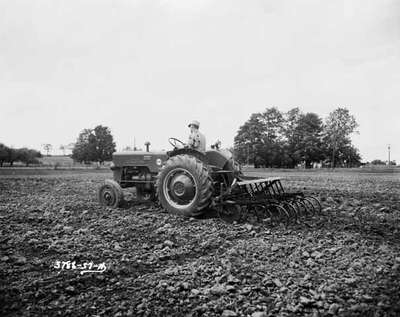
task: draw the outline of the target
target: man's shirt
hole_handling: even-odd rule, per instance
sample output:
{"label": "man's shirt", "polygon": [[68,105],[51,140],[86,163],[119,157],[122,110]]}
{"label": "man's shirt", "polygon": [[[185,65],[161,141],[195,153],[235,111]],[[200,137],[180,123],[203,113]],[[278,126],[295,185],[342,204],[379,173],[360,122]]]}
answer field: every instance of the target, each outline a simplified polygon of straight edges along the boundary
{"label": "man's shirt", "polygon": [[201,152],[205,152],[206,148],[206,141],[205,137],[201,132],[197,131],[190,134],[189,137],[188,143],[189,147],[197,150]]}

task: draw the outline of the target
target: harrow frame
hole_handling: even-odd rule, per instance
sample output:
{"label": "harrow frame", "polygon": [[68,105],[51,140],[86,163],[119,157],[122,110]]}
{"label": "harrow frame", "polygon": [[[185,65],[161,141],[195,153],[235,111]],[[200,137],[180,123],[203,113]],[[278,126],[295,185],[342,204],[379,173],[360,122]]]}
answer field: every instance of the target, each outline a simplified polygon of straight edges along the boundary
{"label": "harrow frame", "polygon": [[217,210],[220,217],[228,221],[239,221],[244,218],[254,215],[260,221],[269,221],[273,223],[284,223],[288,224],[292,221],[299,222],[302,218],[309,217],[322,212],[322,208],[319,201],[316,197],[307,195],[301,192],[285,192],[279,177],[259,179],[259,178],[235,179],[230,188],[221,182],[220,187],[220,192],[214,202],[214,206]]}

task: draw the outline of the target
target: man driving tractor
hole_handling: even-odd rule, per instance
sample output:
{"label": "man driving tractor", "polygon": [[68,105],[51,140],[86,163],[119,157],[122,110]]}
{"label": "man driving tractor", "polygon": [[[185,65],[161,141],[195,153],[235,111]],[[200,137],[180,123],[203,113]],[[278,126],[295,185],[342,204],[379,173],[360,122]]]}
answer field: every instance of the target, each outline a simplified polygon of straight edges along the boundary
{"label": "man driving tractor", "polygon": [[275,177],[264,178],[247,177],[241,173],[240,166],[234,161],[232,153],[227,150],[220,149],[221,142],[217,141],[211,150],[205,151],[206,143],[204,135],[199,132],[199,121],[193,121],[189,124],[190,134],[187,144],[172,136],[168,140],[173,148],[171,151],[147,152],[138,151],[113,153],[113,179],[105,181],[98,190],[99,201],[103,206],[118,207],[126,201],[147,202],[154,201],[159,203],[168,212],[188,217],[196,217],[206,213],[209,209],[217,209],[218,213],[238,222],[245,214],[251,213],[259,219],[282,220],[288,222],[291,217],[297,223],[299,217],[313,215],[323,209],[317,197],[307,196],[301,192],[285,192],[279,178]]}
{"label": "man driving tractor", "polygon": [[198,121],[194,120],[187,126],[190,128],[190,133],[187,144],[189,148],[192,148],[196,150],[204,153],[206,149],[206,139],[205,137],[199,130],[200,123]]}

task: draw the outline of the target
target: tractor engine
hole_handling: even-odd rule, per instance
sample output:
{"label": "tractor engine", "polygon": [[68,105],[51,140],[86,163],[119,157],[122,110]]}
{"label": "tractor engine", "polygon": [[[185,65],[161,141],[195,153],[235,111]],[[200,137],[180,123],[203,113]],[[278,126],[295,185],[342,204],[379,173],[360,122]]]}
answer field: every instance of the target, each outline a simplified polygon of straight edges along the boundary
{"label": "tractor engine", "polygon": [[121,179],[120,183],[122,188],[126,188],[132,195],[131,199],[139,201],[146,200],[144,201],[150,200],[153,196],[154,188],[153,179],[152,175],[147,167],[128,166],[122,168]]}
{"label": "tractor engine", "polygon": [[151,189],[150,183],[148,183],[152,180],[152,176],[148,168],[144,167],[131,167],[127,166],[129,167],[123,167],[122,172],[121,179],[121,183],[123,183],[124,184],[120,187],[129,187],[129,183],[133,182],[137,185],[141,183],[143,183],[143,188]]}

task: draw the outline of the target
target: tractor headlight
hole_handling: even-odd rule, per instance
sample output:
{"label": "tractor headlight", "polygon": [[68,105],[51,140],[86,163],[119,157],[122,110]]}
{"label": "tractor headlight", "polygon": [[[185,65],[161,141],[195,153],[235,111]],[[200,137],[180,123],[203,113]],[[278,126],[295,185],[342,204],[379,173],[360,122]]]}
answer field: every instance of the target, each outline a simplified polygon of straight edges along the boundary
{"label": "tractor headlight", "polygon": [[163,165],[162,164],[162,160],[160,158],[156,160],[156,164],[159,166]]}

